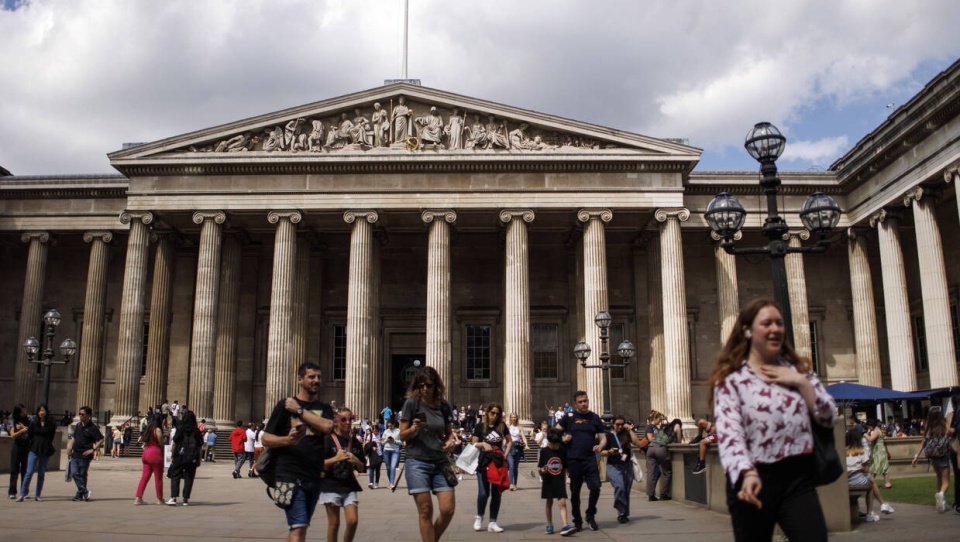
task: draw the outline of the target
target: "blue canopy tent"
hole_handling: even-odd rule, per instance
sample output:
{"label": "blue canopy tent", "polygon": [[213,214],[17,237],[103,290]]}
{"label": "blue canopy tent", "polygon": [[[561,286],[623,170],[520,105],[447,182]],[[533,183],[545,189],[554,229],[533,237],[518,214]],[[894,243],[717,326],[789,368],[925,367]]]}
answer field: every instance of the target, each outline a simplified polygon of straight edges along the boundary
{"label": "blue canopy tent", "polygon": [[826,386],[826,391],[833,397],[835,401],[844,403],[857,402],[880,402],[923,399],[930,396],[930,392],[904,392],[882,388],[863,385],[846,382],[841,382],[833,385]]}

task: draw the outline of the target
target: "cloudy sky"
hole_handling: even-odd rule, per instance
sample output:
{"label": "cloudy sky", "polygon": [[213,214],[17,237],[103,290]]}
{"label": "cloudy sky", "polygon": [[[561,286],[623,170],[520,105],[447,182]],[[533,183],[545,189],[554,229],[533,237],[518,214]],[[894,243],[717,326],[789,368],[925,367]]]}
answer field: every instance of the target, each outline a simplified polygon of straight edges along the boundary
{"label": "cloudy sky", "polygon": [[[744,170],[757,168],[742,147],[743,137],[756,121],[767,120],[778,125],[789,139],[781,169],[825,168],[960,56],[960,41],[956,36],[960,7],[958,0],[777,0],[579,0],[410,0],[409,76],[430,87],[657,137],[683,138],[705,150],[699,169]],[[378,86],[386,79],[401,77],[403,0],[164,0],[3,0],[0,23],[0,165],[18,175],[112,173],[106,155],[126,142],[146,142]]]}

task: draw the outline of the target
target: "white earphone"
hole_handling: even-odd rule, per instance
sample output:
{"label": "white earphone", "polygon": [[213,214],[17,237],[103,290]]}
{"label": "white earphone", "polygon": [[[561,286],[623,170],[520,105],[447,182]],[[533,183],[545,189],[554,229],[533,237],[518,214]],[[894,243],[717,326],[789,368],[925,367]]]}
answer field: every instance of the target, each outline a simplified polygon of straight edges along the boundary
{"label": "white earphone", "polygon": [[749,330],[746,330],[744,334],[747,339],[751,338],[752,334],[753,333]]}

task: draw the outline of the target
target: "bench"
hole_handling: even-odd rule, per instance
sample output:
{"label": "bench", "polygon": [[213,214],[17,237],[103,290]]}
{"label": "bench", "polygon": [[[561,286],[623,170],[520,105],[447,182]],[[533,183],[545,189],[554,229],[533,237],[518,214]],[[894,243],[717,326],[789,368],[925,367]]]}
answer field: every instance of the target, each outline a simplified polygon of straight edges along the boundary
{"label": "bench", "polygon": [[864,496],[864,498],[871,489],[869,486],[858,486],[854,487],[849,487],[850,515],[850,520],[851,526],[860,523],[859,514],[859,508],[858,501],[859,497]]}

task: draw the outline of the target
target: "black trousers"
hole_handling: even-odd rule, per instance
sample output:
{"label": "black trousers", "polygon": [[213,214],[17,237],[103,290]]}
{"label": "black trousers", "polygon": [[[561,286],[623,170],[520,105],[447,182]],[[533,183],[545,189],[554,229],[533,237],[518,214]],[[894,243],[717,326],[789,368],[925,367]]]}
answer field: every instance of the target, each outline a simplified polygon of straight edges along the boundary
{"label": "black trousers", "polygon": [[171,478],[171,498],[178,498],[180,495],[180,488],[181,478],[184,484],[183,493],[184,500],[190,499],[195,478],[197,466],[193,465],[190,466],[183,466],[178,476]]}
{"label": "black trousers", "polygon": [[601,483],[597,461],[594,457],[584,459],[568,459],[568,470],[570,477],[570,496],[573,524],[582,525],[583,521],[581,510],[580,492],[585,482],[589,491],[588,504],[586,511],[586,519],[593,519],[597,511],[597,504],[600,494]]}
{"label": "black trousers", "polygon": [[19,494],[20,486],[26,474],[29,451],[29,442],[18,438],[16,439],[11,447],[10,464],[10,474],[8,495],[14,495]]}
{"label": "black trousers", "polygon": [[759,510],[751,504],[739,500],[736,495],[742,486],[739,481],[735,485],[727,478],[727,503],[733,525],[735,540],[746,542],[771,539],[775,525],[779,525],[791,542],[819,542],[827,540],[827,528],[815,488],[809,474],[814,468],[812,455],[788,457],[774,464],[760,465],[756,467],[762,482],[759,498],[763,506]]}
{"label": "black trousers", "polygon": [[953,506],[960,506],[960,469],[957,468],[957,462],[958,456],[951,446],[950,451],[950,456],[951,466],[954,476],[955,483],[953,484],[954,494],[954,499]]}

